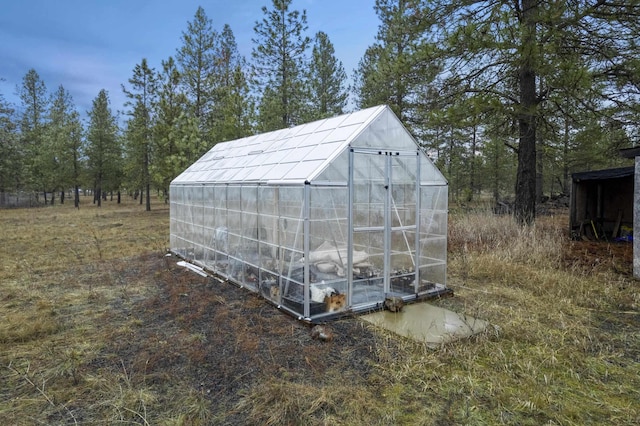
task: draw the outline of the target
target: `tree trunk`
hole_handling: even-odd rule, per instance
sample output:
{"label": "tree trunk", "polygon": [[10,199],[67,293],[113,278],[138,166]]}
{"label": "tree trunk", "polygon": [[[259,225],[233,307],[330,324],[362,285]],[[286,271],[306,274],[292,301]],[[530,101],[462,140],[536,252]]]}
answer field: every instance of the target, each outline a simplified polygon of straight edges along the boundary
{"label": "tree trunk", "polygon": [[476,159],[475,155],[477,147],[477,128],[478,126],[474,123],[473,125],[472,140],[470,160],[470,190],[467,199],[468,202],[472,202],[476,188],[476,184],[475,167]]}
{"label": "tree trunk", "polygon": [[565,117],[564,135],[563,142],[563,169],[562,190],[562,194],[569,194],[569,161],[568,157],[569,153],[569,143],[570,133],[568,117]]}
{"label": "tree trunk", "polygon": [[536,148],[536,202],[543,202],[544,191],[543,184],[544,186],[543,150],[539,145]]}
{"label": "tree trunk", "polygon": [[65,192],[64,190],[60,192],[60,204],[62,205],[64,204],[65,196]]}
{"label": "tree trunk", "polygon": [[494,171],[493,178],[493,193],[494,203],[496,204],[500,201],[499,184],[499,174],[500,158],[499,153],[497,145],[494,151],[493,166]]}
{"label": "tree trunk", "polygon": [[121,192],[119,191],[117,191],[117,204],[120,204],[121,202]]}
{"label": "tree trunk", "polygon": [[148,182],[146,185],[146,211],[151,211],[150,196],[150,185]]}
{"label": "tree trunk", "polygon": [[146,211],[151,211],[150,198],[150,176],[149,167],[150,163],[149,148],[148,144],[145,148],[144,165],[144,169],[146,189]]}
{"label": "tree trunk", "polygon": [[95,198],[96,198],[98,203],[98,207],[101,207],[101,203],[102,197],[101,198],[102,193],[102,189],[101,186],[102,182],[102,178],[101,173],[99,173],[97,181]]}
{"label": "tree trunk", "polygon": [[79,208],[79,186],[77,185],[75,185],[74,190],[74,204],[75,208]]}
{"label": "tree trunk", "polygon": [[537,105],[536,88],[535,56],[536,42],[535,15],[537,11],[537,0],[522,0],[522,27],[521,63],[519,73],[520,109],[518,118],[519,134],[518,164],[515,193],[515,218],[521,225],[528,225],[533,223],[535,218],[536,177],[536,109]]}

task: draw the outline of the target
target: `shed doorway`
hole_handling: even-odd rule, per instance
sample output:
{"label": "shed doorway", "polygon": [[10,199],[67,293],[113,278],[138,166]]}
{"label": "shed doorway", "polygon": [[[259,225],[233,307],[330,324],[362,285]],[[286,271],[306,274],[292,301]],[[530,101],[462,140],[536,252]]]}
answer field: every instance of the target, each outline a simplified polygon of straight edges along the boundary
{"label": "shed doorway", "polygon": [[[351,149],[350,162],[351,178],[350,203],[353,207],[349,227],[351,241],[347,243],[354,248],[346,264],[353,265],[354,273],[348,274],[349,304],[358,309],[379,305],[387,295],[406,296],[415,295],[419,271],[416,267],[417,253],[420,247],[415,243],[418,232],[419,166],[417,151],[388,151],[364,149]],[[367,267],[362,269],[374,274],[375,279],[362,273],[358,264],[360,253],[367,253]]]}

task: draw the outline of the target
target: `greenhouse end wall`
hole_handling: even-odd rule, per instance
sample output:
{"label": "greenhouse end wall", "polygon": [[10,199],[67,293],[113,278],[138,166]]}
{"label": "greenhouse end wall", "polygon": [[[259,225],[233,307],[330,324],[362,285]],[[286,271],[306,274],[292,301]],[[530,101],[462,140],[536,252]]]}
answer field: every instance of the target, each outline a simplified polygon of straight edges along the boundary
{"label": "greenhouse end wall", "polygon": [[407,300],[440,292],[446,288],[447,185],[433,183],[421,184],[414,182],[394,185],[392,192],[385,192],[384,181],[370,180],[351,187],[347,184],[307,184],[302,186],[286,185],[176,184],[171,187],[170,245],[173,252],[228,280],[259,293],[276,305],[301,318],[319,319],[347,311],[361,311],[381,307],[389,295],[401,296]]}

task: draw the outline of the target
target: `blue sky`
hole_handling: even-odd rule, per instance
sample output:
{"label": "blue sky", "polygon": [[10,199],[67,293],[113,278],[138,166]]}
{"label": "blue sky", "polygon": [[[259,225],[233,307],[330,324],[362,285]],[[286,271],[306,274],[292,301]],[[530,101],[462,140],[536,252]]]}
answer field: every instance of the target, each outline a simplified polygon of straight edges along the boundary
{"label": "blue sky", "polygon": [[[79,112],[85,117],[92,101],[103,87],[108,91],[113,112],[121,109],[124,99],[120,84],[126,84],[134,66],[146,57],[150,65],[159,71],[162,61],[173,55],[181,45],[181,33],[187,30],[187,22],[192,21],[198,6],[202,6],[217,31],[227,22],[233,30],[241,54],[251,61],[253,30],[255,22],[263,18],[262,6],[271,7],[271,0],[63,0],[0,0],[0,79],[0,92],[6,100],[18,107],[19,101],[15,93],[27,71],[32,68],[37,71],[50,93],[54,92],[61,84],[69,91]],[[373,8],[375,0],[293,0],[291,9],[307,10],[308,34],[311,38],[318,31],[326,31],[335,48],[337,58],[341,60],[350,78],[367,47],[373,43],[379,23]]]}

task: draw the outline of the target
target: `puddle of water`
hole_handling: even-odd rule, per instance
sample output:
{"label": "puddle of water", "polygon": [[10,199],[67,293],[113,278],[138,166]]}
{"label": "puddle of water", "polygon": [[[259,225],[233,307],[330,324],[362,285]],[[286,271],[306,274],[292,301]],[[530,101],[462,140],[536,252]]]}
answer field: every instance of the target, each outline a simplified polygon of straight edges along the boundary
{"label": "puddle of water", "polygon": [[460,315],[452,311],[431,305],[427,303],[406,304],[401,312],[395,313],[388,311],[383,311],[362,315],[363,319],[379,327],[385,328],[398,334],[434,346],[457,339],[467,337],[485,330],[488,326],[489,322],[464,315]]}

